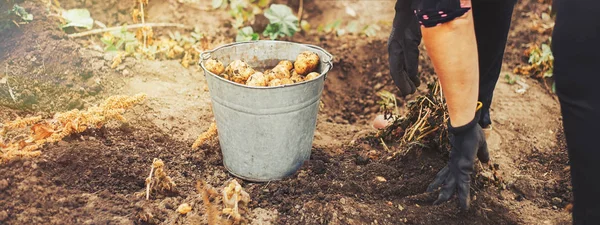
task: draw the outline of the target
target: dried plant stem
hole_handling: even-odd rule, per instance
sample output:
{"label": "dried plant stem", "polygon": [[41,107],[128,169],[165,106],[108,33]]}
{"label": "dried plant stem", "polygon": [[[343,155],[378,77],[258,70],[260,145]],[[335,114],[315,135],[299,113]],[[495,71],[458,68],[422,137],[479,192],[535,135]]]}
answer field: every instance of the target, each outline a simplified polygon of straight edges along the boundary
{"label": "dried plant stem", "polygon": [[[143,0],[140,0],[139,3],[140,3],[140,7],[141,19],[143,25],[145,25],[145,21],[144,4]],[[142,27],[143,39],[143,46],[145,50],[147,47],[147,34],[145,29],[143,28]]]}
{"label": "dried plant stem", "polygon": [[420,140],[426,136],[440,129],[438,128],[440,127],[437,127],[424,133],[417,138],[417,140]]}
{"label": "dried plant stem", "polygon": [[121,26],[113,27],[98,29],[91,30],[83,32],[71,34],[68,35],[68,37],[73,38],[83,37],[91,35],[105,33],[105,32],[118,31],[124,29],[130,29],[148,27],[175,27],[185,29],[191,28],[190,27],[183,24],[173,23],[145,23],[147,24],[141,23],[143,24],[136,24]]}
{"label": "dried plant stem", "polygon": [[[145,180],[149,181],[147,183],[146,196],[146,200],[149,200],[150,192],[151,182],[149,182],[152,178],[155,167],[153,166],[151,166],[151,170],[149,175],[147,179]],[[155,159],[154,161],[156,161]]]}
{"label": "dried plant stem", "polygon": [[298,20],[299,18],[298,23],[299,27],[303,26],[301,25],[303,13],[303,0],[300,0],[298,14]]}
{"label": "dried plant stem", "polygon": [[387,145],[384,141],[383,138],[380,138],[381,143],[386,151],[389,152],[390,152],[390,150]]}

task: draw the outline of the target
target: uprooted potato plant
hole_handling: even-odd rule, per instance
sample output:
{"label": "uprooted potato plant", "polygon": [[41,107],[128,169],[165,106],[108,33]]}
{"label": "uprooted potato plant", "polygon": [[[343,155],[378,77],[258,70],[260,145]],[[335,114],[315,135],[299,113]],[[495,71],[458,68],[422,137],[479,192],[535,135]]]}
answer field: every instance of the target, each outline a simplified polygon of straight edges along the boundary
{"label": "uprooted potato plant", "polygon": [[176,184],[172,181],[171,177],[167,175],[164,168],[165,166],[164,162],[161,159],[155,158],[152,163],[150,173],[148,177],[146,178],[145,182],[147,186],[146,189],[146,200],[149,200],[151,193],[154,193],[162,195],[173,193],[177,192],[176,188]]}
{"label": "uprooted potato plant", "polygon": [[394,113],[393,109],[385,106],[385,119],[393,121],[388,126],[380,130],[375,137],[387,148],[386,143],[397,143],[408,147],[407,150],[416,145],[431,148],[445,150],[449,148],[447,123],[449,119],[441,87],[437,81],[428,85],[428,93],[418,97],[414,100],[407,103],[408,113],[402,116]]}
{"label": "uprooted potato plant", "polygon": [[86,110],[82,111],[77,109],[62,113],[56,113],[52,118],[44,119],[40,116],[24,118],[20,118],[0,124],[0,162],[8,161],[16,157],[33,157],[41,155],[41,148],[48,143],[54,143],[60,141],[70,135],[83,132],[89,129],[96,129],[101,127],[108,122],[114,120],[123,122],[127,120],[123,116],[126,110],[146,100],[146,94],[139,94],[134,96],[114,96],[107,98],[104,102],[97,106],[90,107]]}

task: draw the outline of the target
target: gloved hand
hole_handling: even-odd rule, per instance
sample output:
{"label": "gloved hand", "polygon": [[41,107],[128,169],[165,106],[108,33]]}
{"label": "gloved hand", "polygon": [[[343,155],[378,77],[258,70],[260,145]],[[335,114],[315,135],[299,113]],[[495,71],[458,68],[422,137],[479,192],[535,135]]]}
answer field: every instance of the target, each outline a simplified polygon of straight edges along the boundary
{"label": "gloved hand", "polygon": [[391,33],[388,42],[389,66],[392,78],[401,93],[401,97],[414,93],[419,85],[420,87],[420,81],[418,75],[418,63],[419,51],[418,47],[421,41],[421,36],[420,27],[417,18],[412,9],[412,0],[397,0],[395,8],[396,12]]}
{"label": "gloved hand", "polygon": [[456,189],[458,192],[459,203],[461,210],[468,210],[470,203],[470,175],[473,173],[475,156],[477,156],[482,163],[487,163],[489,160],[489,154],[483,130],[478,123],[481,112],[478,109],[475,118],[469,123],[460,127],[453,127],[449,124],[450,142],[451,146],[450,159],[447,166],[442,169],[436,176],[434,180],[427,188],[427,192],[432,192],[443,185],[437,200],[433,204],[439,204],[445,202],[454,194]]}

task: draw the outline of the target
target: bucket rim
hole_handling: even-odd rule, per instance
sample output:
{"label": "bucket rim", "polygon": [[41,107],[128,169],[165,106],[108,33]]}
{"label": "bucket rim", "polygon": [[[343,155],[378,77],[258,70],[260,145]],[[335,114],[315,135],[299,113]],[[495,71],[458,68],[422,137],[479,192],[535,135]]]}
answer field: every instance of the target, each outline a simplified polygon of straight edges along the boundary
{"label": "bucket rim", "polygon": [[[241,87],[251,89],[275,89],[301,85],[313,82],[317,82],[321,77],[326,77],[327,73],[331,71],[333,67],[333,55],[321,47],[315,45],[309,44],[305,44],[297,42],[284,41],[278,40],[255,40],[253,41],[247,41],[224,44],[213,49],[201,52],[200,55],[199,65],[203,70],[206,77],[206,73],[207,74],[228,83]],[[327,66],[320,74],[317,78],[292,84],[283,85],[272,87],[259,87],[249,86],[230,81],[209,71],[205,68],[204,63],[206,60],[210,59],[212,53],[223,48],[239,45],[258,43],[258,42],[267,43],[285,43],[289,44],[298,45],[305,47],[311,48],[315,50],[323,52],[329,59],[321,59],[322,63]]]}

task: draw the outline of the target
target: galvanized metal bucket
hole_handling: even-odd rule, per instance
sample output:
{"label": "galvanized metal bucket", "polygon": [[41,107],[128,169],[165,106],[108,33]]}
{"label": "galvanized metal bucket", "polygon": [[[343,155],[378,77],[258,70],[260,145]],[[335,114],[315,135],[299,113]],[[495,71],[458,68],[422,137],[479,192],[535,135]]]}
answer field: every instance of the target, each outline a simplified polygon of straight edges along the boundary
{"label": "galvanized metal bucket", "polygon": [[[225,45],[201,54],[200,65],[203,69],[208,84],[218,131],[218,135],[222,153],[224,165],[230,173],[240,178],[251,181],[262,182],[282,179],[296,172],[303,163],[308,160],[311,152],[320,99],[323,89],[325,76],[332,68],[332,55],[318,46],[281,41],[251,41]],[[281,60],[295,61],[296,57],[303,51],[312,51],[319,55],[321,60],[319,70],[321,75],[316,79],[279,87],[249,87],[227,80],[208,71],[203,63],[210,58],[218,60],[226,66],[233,61],[239,59],[244,61],[254,68],[272,68]]]}

